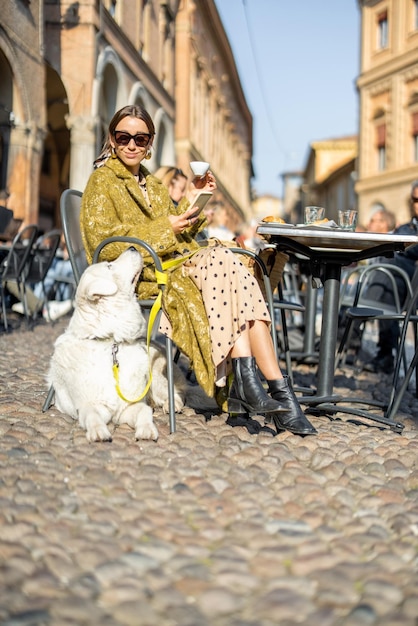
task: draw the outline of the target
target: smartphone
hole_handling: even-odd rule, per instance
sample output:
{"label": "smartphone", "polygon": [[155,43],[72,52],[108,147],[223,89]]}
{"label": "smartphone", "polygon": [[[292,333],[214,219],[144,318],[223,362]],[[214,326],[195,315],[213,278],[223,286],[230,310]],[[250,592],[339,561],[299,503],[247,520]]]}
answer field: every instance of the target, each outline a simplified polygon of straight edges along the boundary
{"label": "smartphone", "polygon": [[212,196],[212,192],[208,191],[201,191],[197,196],[193,202],[191,207],[198,207],[194,213],[192,215],[193,217],[197,217],[201,212],[204,208]]}

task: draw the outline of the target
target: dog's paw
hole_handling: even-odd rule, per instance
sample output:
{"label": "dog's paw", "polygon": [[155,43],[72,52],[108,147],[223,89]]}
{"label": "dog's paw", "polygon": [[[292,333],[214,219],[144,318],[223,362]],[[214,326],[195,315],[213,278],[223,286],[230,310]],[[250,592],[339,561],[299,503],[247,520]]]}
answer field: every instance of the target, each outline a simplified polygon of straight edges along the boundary
{"label": "dog's paw", "polygon": [[176,393],[175,393],[174,397],[175,411],[177,412],[181,412],[185,404],[185,398]]}
{"label": "dog's paw", "polygon": [[86,433],[86,437],[89,442],[106,441],[112,442],[112,436],[106,425],[107,424],[96,424],[96,425],[88,427]]}
{"label": "dog's paw", "polygon": [[[185,404],[185,399],[177,393],[175,393],[174,398],[174,404],[175,412],[179,414],[182,410]],[[165,413],[169,413],[169,405],[168,398],[164,403],[162,407]]]}
{"label": "dog's paw", "polygon": [[147,439],[156,441],[158,438],[158,431],[156,427],[153,422],[148,422],[144,423],[137,424],[135,431],[135,439],[138,440],[143,439]]}

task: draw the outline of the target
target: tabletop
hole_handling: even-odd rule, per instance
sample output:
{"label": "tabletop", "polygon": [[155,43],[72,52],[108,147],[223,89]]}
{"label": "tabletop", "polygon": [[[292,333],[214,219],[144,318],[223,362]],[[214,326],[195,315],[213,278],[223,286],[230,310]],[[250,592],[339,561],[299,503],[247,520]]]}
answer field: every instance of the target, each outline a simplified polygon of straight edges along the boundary
{"label": "tabletop", "polygon": [[353,232],[344,230],[337,228],[329,228],[317,226],[296,226],[272,222],[260,222],[257,229],[257,233],[263,235],[271,235],[289,238],[298,243],[317,249],[326,249],[353,250],[357,251],[366,250],[373,247],[387,244],[395,248],[399,246],[399,249],[405,248],[411,245],[418,244],[418,235],[406,235],[387,233]]}

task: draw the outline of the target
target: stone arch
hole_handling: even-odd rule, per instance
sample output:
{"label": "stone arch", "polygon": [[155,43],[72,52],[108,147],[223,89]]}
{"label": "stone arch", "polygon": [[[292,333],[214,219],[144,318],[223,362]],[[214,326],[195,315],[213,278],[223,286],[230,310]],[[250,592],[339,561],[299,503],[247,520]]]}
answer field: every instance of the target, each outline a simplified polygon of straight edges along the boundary
{"label": "stone arch", "polygon": [[95,83],[93,90],[93,114],[99,120],[98,124],[97,133],[96,152],[99,153],[105,137],[109,123],[115,112],[127,103],[127,95],[124,83],[124,75],[121,60],[111,47],[107,46],[100,54],[97,62]]}
{"label": "stone arch", "polygon": [[176,159],[174,141],[174,128],[173,123],[162,108],[159,108],[156,112],[154,118],[154,122],[156,130],[156,138],[154,142],[154,146],[153,155],[151,161],[154,170],[161,166],[168,165],[176,165]]}
{"label": "stone arch", "polygon": [[135,104],[141,106],[151,113],[152,105],[151,97],[141,82],[136,82],[132,87],[129,97],[128,102],[130,104]]}

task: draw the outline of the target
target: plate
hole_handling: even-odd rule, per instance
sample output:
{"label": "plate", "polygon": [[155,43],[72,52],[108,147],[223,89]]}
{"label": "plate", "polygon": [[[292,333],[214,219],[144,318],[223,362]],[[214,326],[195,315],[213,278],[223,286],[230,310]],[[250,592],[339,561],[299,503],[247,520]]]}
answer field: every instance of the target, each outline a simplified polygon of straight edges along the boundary
{"label": "plate", "polygon": [[293,224],[289,224],[280,222],[268,221],[261,220],[261,223],[264,224],[271,224],[275,226],[276,227],[291,228],[295,228],[297,227]]}
{"label": "plate", "polygon": [[301,229],[314,230],[330,229],[334,229],[339,228],[335,221],[331,220],[327,222],[322,224],[298,224],[297,227]]}

